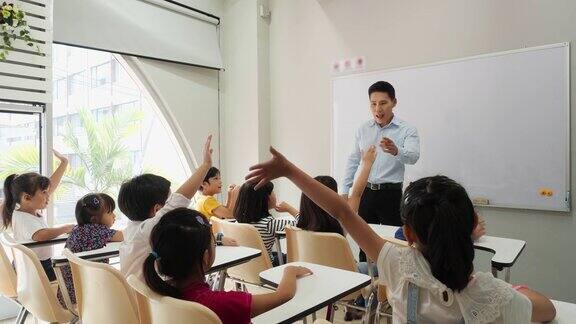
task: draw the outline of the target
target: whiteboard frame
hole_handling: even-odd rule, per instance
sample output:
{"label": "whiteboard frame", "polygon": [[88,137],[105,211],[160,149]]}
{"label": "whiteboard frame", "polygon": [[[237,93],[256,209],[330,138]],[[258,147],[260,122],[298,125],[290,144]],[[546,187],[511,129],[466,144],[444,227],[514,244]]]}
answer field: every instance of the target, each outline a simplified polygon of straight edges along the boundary
{"label": "whiteboard frame", "polygon": [[566,114],[567,130],[567,137],[566,158],[567,168],[565,176],[566,181],[565,196],[565,204],[564,208],[551,208],[530,206],[501,204],[490,204],[486,205],[480,204],[473,204],[477,207],[502,208],[536,210],[563,212],[571,212],[571,206],[571,129],[571,89],[570,56],[570,42],[557,43],[498,52],[477,55],[423,64],[406,66],[381,70],[377,70],[334,77],[331,80],[331,122],[332,126],[330,132],[330,173],[335,176],[335,169],[334,150],[335,146],[334,139],[335,128],[334,91],[334,82],[340,80],[373,75],[379,73],[384,73],[433,66],[459,62],[471,60],[512,54],[540,50],[561,47],[565,47],[566,52],[566,63],[567,67],[566,71],[567,101],[568,105]]}

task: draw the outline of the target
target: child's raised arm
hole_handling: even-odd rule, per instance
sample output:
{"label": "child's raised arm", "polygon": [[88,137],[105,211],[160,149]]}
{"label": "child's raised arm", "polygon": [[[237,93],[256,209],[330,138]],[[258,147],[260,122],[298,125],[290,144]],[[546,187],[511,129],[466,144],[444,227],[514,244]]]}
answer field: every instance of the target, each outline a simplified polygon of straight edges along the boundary
{"label": "child's raised arm", "polygon": [[367,184],[372,165],[375,160],[376,156],[376,150],[374,145],[373,145],[362,154],[362,160],[360,172],[356,180],[353,184],[350,194],[348,198],[348,204],[354,212],[358,212],[362,194]]}
{"label": "child's raised arm", "polygon": [[68,165],[68,159],[63,155],[57,151],[53,149],[53,154],[59,159],[60,163],[56,170],[55,170],[50,178],[50,187],[48,192],[50,196],[55,192],[59,185]]}
{"label": "child's raised arm", "polygon": [[257,183],[256,189],[268,182],[279,177],[286,177],[292,181],[307,196],[315,203],[339,221],[370,259],[377,260],[380,251],[386,241],[373,231],[365,221],[352,210],[345,200],[341,198],[338,194],[314,179],[305,173],[289,161],[282,155],[271,147],[272,159],[266,162],[250,167],[251,172],[246,176],[246,180]]}
{"label": "child's raised arm", "polygon": [[212,150],[210,146],[212,137],[212,135],[209,135],[205,143],[203,151],[203,162],[198,167],[195,171],[190,178],[189,178],[178,188],[176,192],[184,196],[189,199],[191,199],[200,187],[205,176],[208,171],[212,165]]}

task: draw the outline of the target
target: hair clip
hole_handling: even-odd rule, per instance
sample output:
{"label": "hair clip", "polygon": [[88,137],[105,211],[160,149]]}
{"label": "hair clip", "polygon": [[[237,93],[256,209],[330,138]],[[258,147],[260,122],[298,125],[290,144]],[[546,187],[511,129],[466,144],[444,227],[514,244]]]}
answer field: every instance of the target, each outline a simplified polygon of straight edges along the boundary
{"label": "hair clip", "polygon": [[203,225],[208,225],[205,222],[203,217],[201,216],[196,216],[196,220],[199,221],[197,222]]}

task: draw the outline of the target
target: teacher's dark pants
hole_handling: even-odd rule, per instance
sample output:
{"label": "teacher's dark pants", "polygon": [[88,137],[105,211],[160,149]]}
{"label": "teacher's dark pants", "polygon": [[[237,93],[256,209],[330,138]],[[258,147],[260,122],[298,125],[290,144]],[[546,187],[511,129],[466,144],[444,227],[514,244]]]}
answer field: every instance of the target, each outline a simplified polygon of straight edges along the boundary
{"label": "teacher's dark pants", "polygon": [[[397,226],[403,226],[400,217],[400,204],[402,196],[402,183],[386,183],[388,184],[374,185],[367,184],[369,185],[364,189],[361,199],[358,212],[361,217],[369,224],[379,224]],[[359,261],[366,261],[366,255],[361,249],[359,257]]]}

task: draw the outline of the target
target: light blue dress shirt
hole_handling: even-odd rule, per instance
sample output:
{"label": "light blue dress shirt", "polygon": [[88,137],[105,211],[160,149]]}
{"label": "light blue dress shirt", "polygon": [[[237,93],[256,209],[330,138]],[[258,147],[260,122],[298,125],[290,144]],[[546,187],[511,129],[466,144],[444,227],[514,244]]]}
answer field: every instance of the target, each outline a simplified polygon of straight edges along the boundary
{"label": "light blue dress shirt", "polygon": [[[420,152],[420,142],[417,130],[402,120],[394,116],[389,124],[381,127],[373,120],[365,123],[358,129],[355,135],[355,142],[353,150],[348,159],[346,169],[345,176],[342,188],[342,193],[347,194],[351,188],[353,184],[355,174],[360,164],[363,152],[368,149],[371,145],[375,145],[377,154],[369,175],[368,182],[375,184],[386,183],[399,183],[404,181],[405,164],[415,164],[419,158]],[[398,154],[395,156],[383,151],[379,146],[380,142],[383,137],[389,138],[394,142],[398,149]]]}

